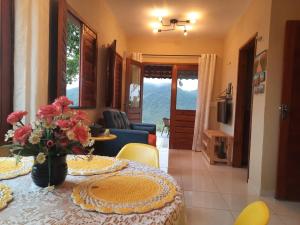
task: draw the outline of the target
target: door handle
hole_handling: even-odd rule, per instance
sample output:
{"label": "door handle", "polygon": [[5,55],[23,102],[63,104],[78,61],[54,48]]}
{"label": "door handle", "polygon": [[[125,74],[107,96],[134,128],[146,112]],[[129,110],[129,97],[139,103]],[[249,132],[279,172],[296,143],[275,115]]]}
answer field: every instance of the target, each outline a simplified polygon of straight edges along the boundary
{"label": "door handle", "polygon": [[281,119],[284,120],[287,118],[288,114],[289,111],[288,106],[287,104],[283,104],[279,107]]}

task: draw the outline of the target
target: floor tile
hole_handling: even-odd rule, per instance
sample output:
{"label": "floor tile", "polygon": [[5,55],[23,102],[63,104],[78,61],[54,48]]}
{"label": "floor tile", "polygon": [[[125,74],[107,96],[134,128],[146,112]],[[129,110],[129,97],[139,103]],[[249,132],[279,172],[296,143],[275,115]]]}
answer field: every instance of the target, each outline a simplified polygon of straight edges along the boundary
{"label": "floor tile", "polygon": [[[261,200],[259,196],[246,195],[242,195],[222,194],[222,196],[228,205],[230,209],[231,210],[236,211],[240,211],[244,209],[247,205],[255,201],[257,201]],[[269,206],[271,213],[272,211],[272,209],[268,203],[267,202],[265,203]]]}
{"label": "floor tile", "polygon": [[229,211],[212,209],[198,208],[188,208],[187,211],[187,215],[188,225],[232,225],[233,223],[233,217],[231,213]]}
{"label": "floor tile", "polygon": [[177,182],[181,187],[183,187],[182,182],[181,173],[179,169],[173,168],[168,168],[168,174],[170,174]]}
{"label": "floor tile", "polygon": [[[269,225],[287,225],[284,223],[283,222],[279,216],[274,214],[270,214],[270,220],[268,224]],[[237,218],[240,213],[241,212],[233,211],[232,213],[235,220]]]}
{"label": "floor tile", "polygon": [[184,191],[185,202],[187,207],[198,207],[216,209],[224,209],[228,210],[229,208],[228,206],[222,197],[221,194],[217,193],[207,192],[187,191]]}
{"label": "floor tile", "polygon": [[299,218],[299,225],[300,225],[300,204],[299,202],[295,202],[281,201],[273,199],[274,200],[269,201],[271,206],[275,213],[279,215],[292,217]]}
{"label": "floor tile", "polygon": [[300,217],[296,217],[284,216],[279,216],[281,221],[283,221],[283,224],[286,225],[300,225]]}
{"label": "floor tile", "polygon": [[199,191],[214,192],[218,192],[217,186],[216,185],[213,180],[206,171],[196,170],[191,171],[193,172],[187,173],[182,173],[182,181],[183,189],[187,191]]}
{"label": "floor tile", "polygon": [[219,178],[213,177],[213,179],[220,193],[229,194],[241,194],[254,195],[256,194],[255,190],[251,189],[251,187],[249,187],[246,181],[247,180],[240,179],[239,177],[229,176],[225,174],[222,175],[224,176],[217,177]]}
{"label": "floor tile", "polygon": [[[187,207],[188,225],[232,225],[236,216],[238,216],[242,209],[252,202],[258,200],[264,200],[270,209],[270,223],[267,225],[300,225],[300,203],[281,201],[276,200],[272,197],[261,197],[256,195],[255,191],[248,187],[247,180],[247,169],[235,168],[222,164],[210,165],[204,157],[202,153],[185,150],[167,150],[162,147],[161,154],[161,164],[165,166],[161,167],[169,172],[169,174],[173,176],[184,191],[185,202]],[[165,156],[168,152],[168,157]]]}

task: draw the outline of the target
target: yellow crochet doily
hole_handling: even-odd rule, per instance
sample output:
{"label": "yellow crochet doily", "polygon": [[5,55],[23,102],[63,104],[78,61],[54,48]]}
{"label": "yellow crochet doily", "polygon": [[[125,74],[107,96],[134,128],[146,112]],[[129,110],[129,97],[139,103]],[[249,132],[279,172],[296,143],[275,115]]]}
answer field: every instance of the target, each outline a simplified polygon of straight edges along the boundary
{"label": "yellow crochet doily", "polygon": [[143,213],[164,207],[166,203],[172,202],[177,194],[176,186],[164,177],[154,174],[138,172],[124,172],[122,173],[117,173],[94,177],[77,185],[73,190],[72,196],[74,203],[80,205],[83,209],[101,212],[102,213],[116,213],[120,214],[139,213]]}
{"label": "yellow crochet doily", "polygon": [[7,186],[3,184],[0,184],[0,210],[6,207],[9,201],[10,202],[13,198],[11,189]]}
{"label": "yellow crochet doily", "polygon": [[19,163],[16,163],[16,159],[13,157],[1,157],[0,160],[0,180],[7,179],[15,178],[15,177],[27,174],[30,172],[33,164],[33,158],[31,157],[23,157]]}
{"label": "yellow crochet doily", "polygon": [[122,169],[128,165],[128,161],[122,160],[118,160],[114,158],[101,156],[92,156],[92,158],[89,158],[89,156],[81,155],[68,155],[67,158],[68,169],[68,173],[71,175],[93,175],[111,172],[114,172]]}

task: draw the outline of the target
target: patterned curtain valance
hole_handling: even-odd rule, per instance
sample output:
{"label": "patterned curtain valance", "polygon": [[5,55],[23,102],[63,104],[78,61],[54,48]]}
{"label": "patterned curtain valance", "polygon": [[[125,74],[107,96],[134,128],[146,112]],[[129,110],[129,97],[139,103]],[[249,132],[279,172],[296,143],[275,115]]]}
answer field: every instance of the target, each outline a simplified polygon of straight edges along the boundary
{"label": "patterned curtain valance", "polygon": [[196,70],[179,70],[178,73],[178,79],[198,79],[198,71]]}
{"label": "patterned curtain valance", "polygon": [[[172,79],[172,65],[145,65],[144,68],[144,77],[149,78]],[[198,74],[197,70],[178,70],[178,79],[198,79]]]}
{"label": "patterned curtain valance", "polygon": [[156,78],[167,79],[171,79],[172,77],[172,66],[168,65],[145,65],[144,68],[144,77],[149,78]]}

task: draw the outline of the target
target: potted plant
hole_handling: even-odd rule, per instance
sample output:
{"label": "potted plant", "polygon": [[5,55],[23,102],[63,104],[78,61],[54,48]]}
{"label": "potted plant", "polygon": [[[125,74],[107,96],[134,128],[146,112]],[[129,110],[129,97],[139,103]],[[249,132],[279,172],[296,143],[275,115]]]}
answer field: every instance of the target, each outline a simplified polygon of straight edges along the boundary
{"label": "potted plant", "polygon": [[34,163],[31,174],[33,180],[36,185],[43,187],[60,184],[64,182],[67,174],[66,154],[91,154],[93,150],[92,148],[93,142],[91,136],[89,125],[90,122],[87,116],[83,111],[70,109],[70,105],[74,103],[63,95],[55,100],[53,104],[40,107],[37,113],[35,121],[27,124],[23,123],[23,118],[27,115],[27,111],[19,111],[11,113],[7,118],[7,122],[12,125],[12,129],[7,132],[5,136],[5,141],[9,143],[6,147],[10,149],[11,153],[17,157],[17,161],[23,156],[34,156]]}

